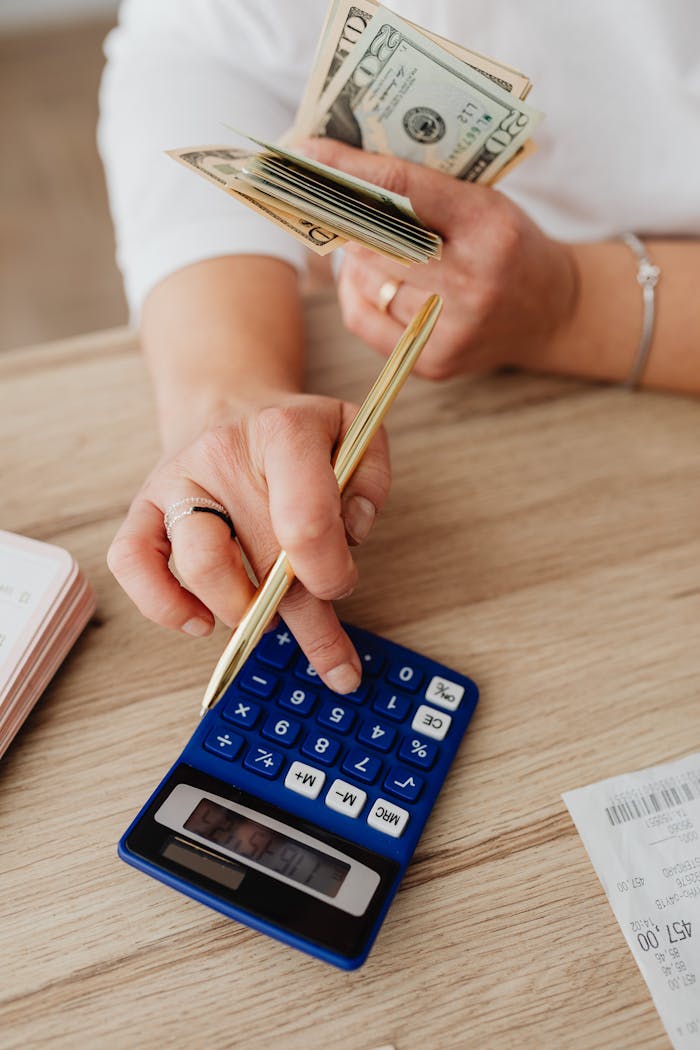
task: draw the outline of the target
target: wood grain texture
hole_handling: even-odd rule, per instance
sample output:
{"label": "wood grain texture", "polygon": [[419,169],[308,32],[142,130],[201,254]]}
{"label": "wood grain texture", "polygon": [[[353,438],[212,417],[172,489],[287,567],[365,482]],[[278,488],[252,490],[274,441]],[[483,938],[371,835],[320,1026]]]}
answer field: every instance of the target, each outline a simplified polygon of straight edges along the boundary
{"label": "wood grain texture", "polygon": [[[144,622],[106,571],[105,551],[137,487],[158,453],[146,373],[132,336],[125,330],[9,353],[0,358],[3,527],[66,546],[80,559],[98,595],[98,613],[0,766],[2,889],[0,896],[0,1038],[3,1048],[220,1047],[361,1050],[388,1043],[400,1050],[663,1048],[668,1040],[561,798],[561,791],[697,750],[700,576],[700,406],[694,401],[513,374],[435,385],[411,379],[388,416],[395,479],[389,503],[366,545],[357,550],[361,585],[340,607],[343,617],[416,648],[473,676],[482,688],[480,706],[368,963],[352,975],[334,970],[208,911],[117,861],[116,840],[194,729],[201,692],[226,635],[195,642]],[[318,295],[308,308],[311,389],[361,400],[379,366],[376,356],[342,332],[333,297]]]}
{"label": "wood grain texture", "polygon": [[102,44],[115,19],[97,19],[38,29],[0,33],[0,135],[5,144],[6,160],[0,167],[0,350],[124,323],[126,306],[114,257],[114,242],[103,172],[96,145],[99,83],[104,62]]}

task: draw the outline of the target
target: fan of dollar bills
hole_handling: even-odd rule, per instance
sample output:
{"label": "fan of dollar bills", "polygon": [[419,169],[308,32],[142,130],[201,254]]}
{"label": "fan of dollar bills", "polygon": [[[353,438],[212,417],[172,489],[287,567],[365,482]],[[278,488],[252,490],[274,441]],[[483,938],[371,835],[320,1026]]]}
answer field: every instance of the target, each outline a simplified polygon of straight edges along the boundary
{"label": "fan of dollar bills", "polygon": [[326,136],[371,152],[397,156],[438,170],[462,180],[492,184],[535,148],[529,139],[543,115],[523,102],[532,84],[528,78],[513,69],[432,34],[371,1],[331,0],[310,76],[293,126],[278,146],[250,137],[257,150],[250,151],[223,145],[182,148],[168,154],[286,230],[319,254],[326,254],[350,239],[403,262],[426,261],[440,255],[441,238],[422,224],[407,199],[295,153],[294,144],[309,136]]}

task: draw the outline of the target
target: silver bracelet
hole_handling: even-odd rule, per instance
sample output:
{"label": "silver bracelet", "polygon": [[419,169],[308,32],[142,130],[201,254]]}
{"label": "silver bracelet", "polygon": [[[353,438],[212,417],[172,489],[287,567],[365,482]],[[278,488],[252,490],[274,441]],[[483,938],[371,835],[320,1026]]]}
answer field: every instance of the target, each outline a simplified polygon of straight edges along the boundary
{"label": "silver bracelet", "polygon": [[633,389],[639,384],[647,362],[651,345],[655,320],[655,289],[660,276],[660,268],[652,263],[648,255],[644,244],[635,234],[628,232],[621,236],[622,241],[635,253],[639,263],[636,278],[642,288],[643,306],[643,320],[641,340],[632,368],[622,384],[624,388]]}

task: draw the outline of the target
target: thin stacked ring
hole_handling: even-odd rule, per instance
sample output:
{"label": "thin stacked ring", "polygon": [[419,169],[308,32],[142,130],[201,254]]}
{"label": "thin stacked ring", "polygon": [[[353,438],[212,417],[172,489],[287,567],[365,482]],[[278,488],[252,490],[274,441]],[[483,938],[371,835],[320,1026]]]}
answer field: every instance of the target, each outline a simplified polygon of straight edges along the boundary
{"label": "thin stacked ring", "polygon": [[195,513],[208,513],[213,514],[225,522],[229,528],[232,539],[237,535],[232,520],[224,506],[215,500],[205,497],[186,497],[168,506],[164,514],[164,524],[168,540],[172,543],[172,531],[174,526],[178,521]]}

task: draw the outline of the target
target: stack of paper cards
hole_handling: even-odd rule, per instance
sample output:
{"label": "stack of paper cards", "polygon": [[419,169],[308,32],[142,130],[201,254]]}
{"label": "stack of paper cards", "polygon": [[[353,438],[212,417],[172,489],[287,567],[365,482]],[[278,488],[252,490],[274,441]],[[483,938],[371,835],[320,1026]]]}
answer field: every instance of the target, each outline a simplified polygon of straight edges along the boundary
{"label": "stack of paper cards", "polygon": [[84,628],[95,607],[94,595],[73,557],[62,548],[0,530],[0,757],[6,749]]}

